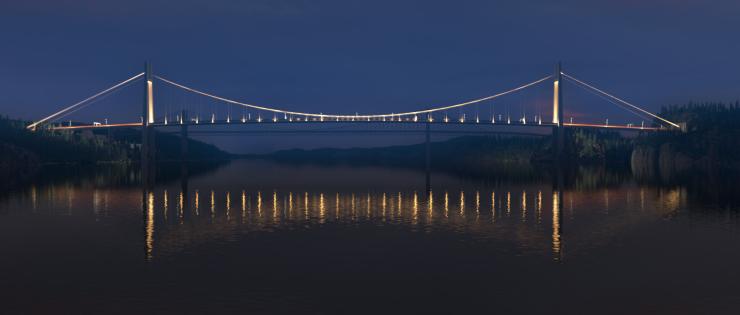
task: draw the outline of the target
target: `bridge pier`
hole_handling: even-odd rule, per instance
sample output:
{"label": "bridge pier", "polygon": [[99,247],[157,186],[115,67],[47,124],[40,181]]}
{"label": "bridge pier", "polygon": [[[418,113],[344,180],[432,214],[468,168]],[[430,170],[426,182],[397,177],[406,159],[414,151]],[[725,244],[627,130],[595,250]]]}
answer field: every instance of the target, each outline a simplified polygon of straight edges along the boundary
{"label": "bridge pier", "polygon": [[153,186],[156,178],[156,151],[155,140],[156,136],[153,124],[154,122],[154,111],[153,88],[151,65],[146,63],[145,68],[146,86],[143,106],[143,110],[141,152],[141,172],[142,182],[145,186],[149,187]]}
{"label": "bridge pier", "polygon": [[152,186],[155,180],[156,174],[155,140],[155,135],[154,128],[149,126],[144,126],[142,129],[141,161],[142,182],[148,186]]}
{"label": "bridge pier", "polygon": [[180,155],[182,163],[188,160],[187,154],[188,156],[188,123],[187,125],[188,119],[188,112],[184,110],[181,112],[180,143]]}
{"label": "bridge pier", "polygon": [[427,121],[425,129],[425,165],[426,185],[426,189],[427,193],[431,192],[431,158],[430,123]]}
{"label": "bridge pier", "polygon": [[187,123],[188,119],[188,112],[184,110],[181,112],[180,143],[180,164],[181,186],[184,196],[187,197],[188,170],[188,127]]}

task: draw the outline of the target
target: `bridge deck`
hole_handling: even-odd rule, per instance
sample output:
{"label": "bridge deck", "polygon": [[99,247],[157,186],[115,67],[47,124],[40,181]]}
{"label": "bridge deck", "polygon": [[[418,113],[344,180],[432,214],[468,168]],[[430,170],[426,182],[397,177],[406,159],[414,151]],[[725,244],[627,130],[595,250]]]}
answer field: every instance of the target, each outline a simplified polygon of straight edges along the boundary
{"label": "bridge deck", "polygon": [[[263,120],[260,122],[253,120],[243,122],[239,120],[225,121],[227,120],[217,120],[213,122],[208,121],[184,123],[189,126],[229,126],[233,125],[238,126],[277,125],[302,125],[355,124],[413,125],[422,126],[427,124],[436,125],[465,126],[527,127],[542,128],[550,128],[556,126],[551,123],[544,123],[498,122],[494,123],[488,122],[464,121],[466,122],[452,121],[447,122],[441,121],[435,121],[431,122],[423,121],[366,121],[362,120],[350,121],[339,120],[341,121],[297,120],[292,121],[284,120]],[[620,130],[633,131],[669,131],[669,129],[656,127],[647,127],[628,125],[610,125],[579,123],[563,123],[564,127]],[[118,123],[116,124],[92,124],[65,126],[53,126],[49,128],[52,130],[68,130],[91,129],[133,127],[141,127],[143,123]],[[174,127],[184,125],[177,122],[169,123],[157,122],[149,125],[156,127]]]}

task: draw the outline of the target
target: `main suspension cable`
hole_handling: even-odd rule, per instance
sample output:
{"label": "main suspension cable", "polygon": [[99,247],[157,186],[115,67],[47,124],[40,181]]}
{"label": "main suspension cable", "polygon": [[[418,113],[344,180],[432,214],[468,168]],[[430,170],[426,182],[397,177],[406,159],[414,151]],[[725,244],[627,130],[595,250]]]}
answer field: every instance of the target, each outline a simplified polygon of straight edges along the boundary
{"label": "main suspension cable", "polygon": [[573,84],[573,85],[604,100],[629,112],[633,114],[642,119],[646,119],[650,120],[651,117],[648,116],[614,100],[577,82],[569,79]]}
{"label": "main suspension cable", "polygon": [[64,114],[68,114],[69,111],[74,109],[81,105],[86,103],[98,97],[116,89],[123,86],[128,84],[143,76],[145,72],[142,72],[132,77],[113,86],[83,100],[59,111],[38,121],[33,123],[26,127],[28,129],[35,129],[37,126],[46,122],[49,120],[56,118]]}
{"label": "main suspension cable", "polygon": [[260,110],[283,114],[332,119],[366,119],[389,118],[437,112],[473,104],[500,97],[529,87],[535,85],[552,78],[552,76],[548,76],[540,79],[520,86],[500,93],[473,100],[451,105],[416,111],[396,113],[355,115],[347,115],[315,113],[302,112],[285,110],[250,104],[245,103],[221,97],[211,94],[171,81],[159,76],[154,77],[164,82],[188,91],[225,102]]}
{"label": "main suspension cable", "polygon": [[573,77],[563,72],[562,75],[569,79],[574,81],[598,92],[621,103],[629,106],[635,109],[652,117],[660,120],[674,127],[679,128],[681,127],[677,124],[654,114],[624,100],[595,87]]}

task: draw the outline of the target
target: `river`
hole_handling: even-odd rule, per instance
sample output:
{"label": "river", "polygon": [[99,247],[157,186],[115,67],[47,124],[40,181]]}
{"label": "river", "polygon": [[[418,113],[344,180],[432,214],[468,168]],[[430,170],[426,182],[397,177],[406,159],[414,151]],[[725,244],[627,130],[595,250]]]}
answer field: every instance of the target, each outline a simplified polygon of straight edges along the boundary
{"label": "river", "polygon": [[549,178],[480,176],[473,177],[433,171],[428,193],[425,172],[399,168],[330,165],[291,165],[258,160],[238,160],[210,170],[192,174],[185,180],[174,177],[145,191],[137,184],[137,170],[110,166],[46,179],[0,194],[0,287],[3,313],[89,313],[122,314],[140,313],[337,314],[419,313],[582,314],[737,314],[740,310],[740,234],[737,203],[731,200],[705,198],[685,185],[637,181],[628,175],[610,176],[595,170],[583,170],[576,180],[558,189]]}

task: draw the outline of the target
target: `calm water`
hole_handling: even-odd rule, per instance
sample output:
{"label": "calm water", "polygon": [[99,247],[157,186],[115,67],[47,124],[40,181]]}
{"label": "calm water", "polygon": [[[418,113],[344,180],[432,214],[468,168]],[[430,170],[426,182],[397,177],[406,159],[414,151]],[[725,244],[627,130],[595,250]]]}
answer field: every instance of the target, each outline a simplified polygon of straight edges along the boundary
{"label": "calm water", "polygon": [[373,167],[279,165],[263,161],[236,161],[215,170],[191,176],[187,182],[175,179],[144,192],[137,184],[135,171],[100,168],[4,193],[0,198],[0,294],[2,313],[241,313],[375,314],[379,313],[622,314],[740,314],[740,242],[738,210],[731,201],[704,198],[683,185],[640,184],[628,177],[585,171],[559,192],[548,179],[500,177],[470,178],[432,172],[432,192],[426,193],[425,173],[409,170]]}

